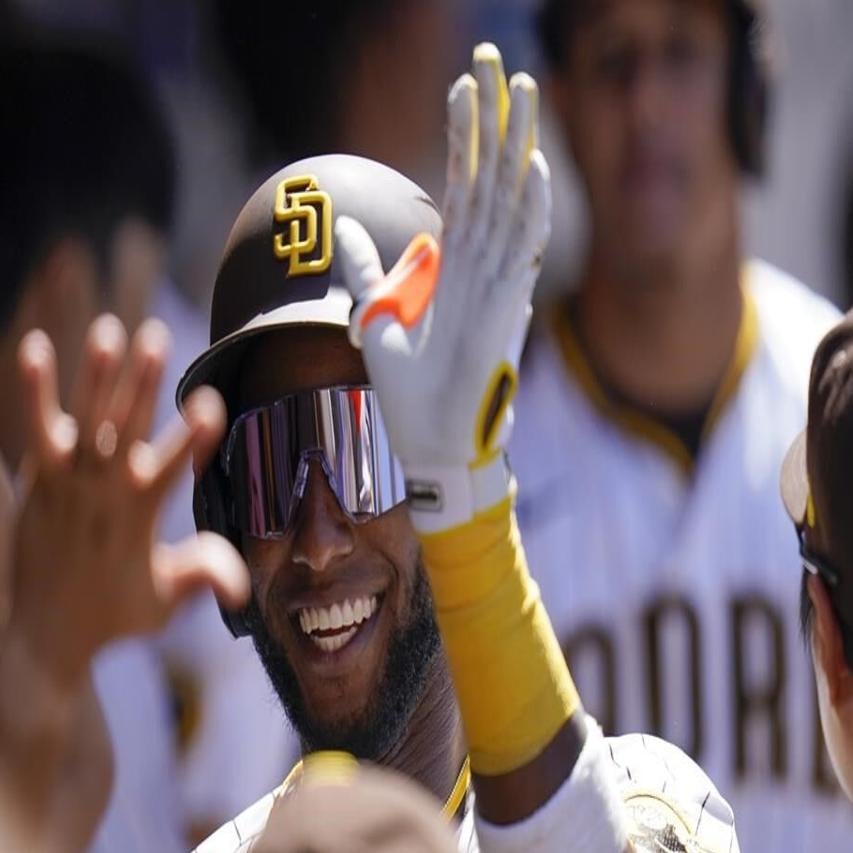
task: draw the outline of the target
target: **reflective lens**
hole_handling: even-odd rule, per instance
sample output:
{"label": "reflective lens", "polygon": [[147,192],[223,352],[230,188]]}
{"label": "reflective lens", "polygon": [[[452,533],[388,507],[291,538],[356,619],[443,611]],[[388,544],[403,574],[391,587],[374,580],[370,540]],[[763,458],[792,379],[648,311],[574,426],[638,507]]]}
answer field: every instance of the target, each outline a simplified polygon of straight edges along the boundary
{"label": "reflective lens", "polygon": [[310,462],[313,458],[319,462],[342,509],[353,519],[382,514],[405,500],[405,490],[402,470],[391,449],[374,392],[364,387],[322,389],[292,395],[244,414],[234,423],[225,448],[225,469],[230,479],[234,525],[257,538],[273,538],[284,534],[304,493]]}

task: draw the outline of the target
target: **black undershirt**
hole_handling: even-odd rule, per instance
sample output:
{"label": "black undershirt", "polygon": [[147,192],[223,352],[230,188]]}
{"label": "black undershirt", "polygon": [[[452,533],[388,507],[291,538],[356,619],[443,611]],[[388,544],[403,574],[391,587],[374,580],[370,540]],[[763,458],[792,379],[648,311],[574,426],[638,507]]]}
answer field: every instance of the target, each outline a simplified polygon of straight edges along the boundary
{"label": "black undershirt", "polygon": [[617,406],[632,410],[667,429],[676,436],[688,452],[692,460],[696,460],[701,449],[702,439],[712,400],[695,409],[681,412],[667,412],[651,404],[642,402],[630,397],[620,390],[600,369],[592,360],[577,317],[577,306],[575,298],[568,301],[566,316],[589,368],[608,400]]}

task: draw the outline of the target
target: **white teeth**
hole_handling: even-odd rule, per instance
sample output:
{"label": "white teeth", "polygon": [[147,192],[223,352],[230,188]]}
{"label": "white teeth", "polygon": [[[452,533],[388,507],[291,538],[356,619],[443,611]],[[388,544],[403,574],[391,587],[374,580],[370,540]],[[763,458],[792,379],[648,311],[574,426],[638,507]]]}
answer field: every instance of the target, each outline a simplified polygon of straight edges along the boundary
{"label": "white teeth", "polygon": [[311,640],[322,650],[327,653],[335,652],[339,650],[351,640],[358,630],[357,626],[353,626],[343,633],[330,637],[321,637],[312,635]]}
{"label": "white teeth", "polygon": [[[374,614],[378,606],[377,596],[363,596],[352,602],[348,599],[341,603],[334,603],[330,607],[304,608],[298,611],[298,619],[302,631],[316,641],[324,651],[335,651],[348,641],[360,625]],[[316,637],[312,636],[316,631],[341,630],[341,633],[331,637]],[[342,640],[341,645],[336,645],[338,640]]]}

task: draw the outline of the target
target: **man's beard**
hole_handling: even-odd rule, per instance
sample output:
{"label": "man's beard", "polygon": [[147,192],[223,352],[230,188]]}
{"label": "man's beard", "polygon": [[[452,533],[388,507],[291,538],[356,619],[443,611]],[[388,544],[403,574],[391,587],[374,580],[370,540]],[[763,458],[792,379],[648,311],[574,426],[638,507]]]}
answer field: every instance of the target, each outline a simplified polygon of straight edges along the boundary
{"label": "man's beard", "polygon": [[384,670],[381,674],[374,694],[358,718],[328,723],[313,718],[307,711],[293,668],[280,647],[268,632],[254,598],[246,610],[246,617],[256,650],[291,723],[297,731],[305,751],[328,749],[343,750],[363,759],[376,760],[398,742],[426,687],[430,667],[440,650],[440,637],[434,615],[432,598],[422,564],[418,568],[411,603],[411,615],[407,622],[392,635]]}

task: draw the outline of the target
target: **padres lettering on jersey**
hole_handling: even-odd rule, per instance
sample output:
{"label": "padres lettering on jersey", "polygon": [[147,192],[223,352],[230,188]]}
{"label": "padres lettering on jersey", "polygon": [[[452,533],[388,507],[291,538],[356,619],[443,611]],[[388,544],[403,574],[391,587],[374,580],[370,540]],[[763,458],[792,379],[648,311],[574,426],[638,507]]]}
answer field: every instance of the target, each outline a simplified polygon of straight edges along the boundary
{"label": "padres lettering on jersey", "polygon": [[853,811],[835,795],[820,735],[810,663],[799,638],[797,619],[800,573],[795,538],[778,496],[779,467],[787,447],[804,422],[809,370],[814,347],[838,315],[827,303],[790,278],[762,263],[753,263],[744,271],[745,317],[753,310],[754,336],[744,326],[737,346],[748,355],[721,391],[695,468],[642,422],[612,408],[590,382],[588,367],[574,362],[554,330],[539,329],[521,380],[510,459],[519,481],[519,520],[528,558],[586,706],[608,733],[651,730],[674,742],[698,760],[733,805],[743,849],[847,851],[853,831]]}

